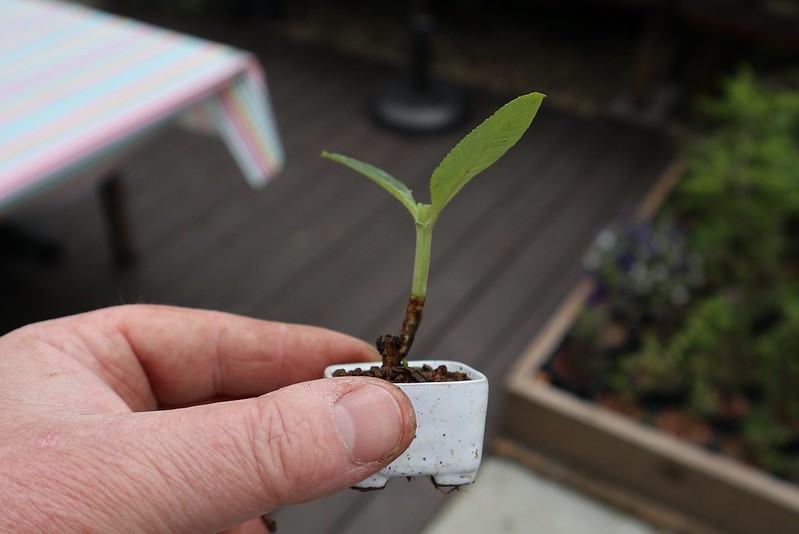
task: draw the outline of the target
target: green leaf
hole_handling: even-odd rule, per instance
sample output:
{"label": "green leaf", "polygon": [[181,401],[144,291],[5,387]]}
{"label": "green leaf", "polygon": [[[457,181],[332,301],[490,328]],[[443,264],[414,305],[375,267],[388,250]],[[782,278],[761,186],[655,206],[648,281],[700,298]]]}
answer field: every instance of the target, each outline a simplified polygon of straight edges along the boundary
{"label": "green leaf", "polygon": [[431,176],[431,202],[434,220],[455,195],[476,175],[494,163],[519,140],[530,125],[542,102],[544,95],[540,93],[532,93],[516,98],[502,107],[459,142],[442,161]]}
{"label": "green leaf", "polygon": [[322,156],[342,164],[364,175],[369,178],[389,192],[396,198],[411,212],[412,216],[416,219],[418,210],[416,203],[409,188],[401,182],[381,169],[372,165],[344,155],[323,151]]}

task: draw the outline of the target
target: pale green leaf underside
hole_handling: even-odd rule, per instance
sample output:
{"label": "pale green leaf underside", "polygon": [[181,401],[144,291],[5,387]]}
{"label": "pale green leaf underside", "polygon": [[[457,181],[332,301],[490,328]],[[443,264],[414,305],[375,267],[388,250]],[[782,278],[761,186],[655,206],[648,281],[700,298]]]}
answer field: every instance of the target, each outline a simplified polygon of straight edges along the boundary
{"label": "pale green leaf underside", "polygon": [[436,218],[453,197],[475,176],[493,164],[518,141],[530,125],[542,102],[544,95],[540,93],[532,93],[516,98],[498,110],[458,143],[441,162],[431,177],[431,202],[434,218]]}
{"label": "pale green leaf underside", "polygon": [[323,151],[321,156],[331,159],[344,165],[366,176],[385,189],[401,202],[412,214],[416,218],[418,209],[410,189],[403,183],[379,168],[372,165],[344,155]]}

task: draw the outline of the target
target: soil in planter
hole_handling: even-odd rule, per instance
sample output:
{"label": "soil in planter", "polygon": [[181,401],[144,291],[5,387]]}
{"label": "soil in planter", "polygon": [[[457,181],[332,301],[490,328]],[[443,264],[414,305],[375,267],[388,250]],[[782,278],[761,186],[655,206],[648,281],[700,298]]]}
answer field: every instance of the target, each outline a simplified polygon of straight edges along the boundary
{"label": "soil in planter", "polygon": [[[769,455],[765,457],[762,450],[764,445],[747,437],[744,431],[744,419],[754,405],[761,401],[762,393],[757,387],[746,387],[742,393],[732,395],[721,392],[714,392],[712,410],[703,417],[693,415],[687,404],[687,392],[678,388],[671,390],[638,392],[636,397],[632,398],[616,390],[598,373],[592,377],[591,387],[586,387],[585,382],[569,380],[576,375],[561,372],[567,367],[555,364],[557,360],[575,349],[572,339],[566,336],[539,371],[538,380],[546,381],[554,386],[590,402],[595,402],[641,423],[653,426],[684,441],[714,452],[720,453],[791,483],[799,483],[799,424],[786,424],[786,428],[792,429],[795,435],[783,444],[773,446]],[[616,355],[604,354],[608,359]]]}
{"label": "soil in planter", "polygon": [[441,365],[435,368],[428,365],[424,365],[421,367],[389,367],[373,366],[368,369],[357,368],[348,372],[343,369],[336,370],[333,374],[334,377],[347,376],[363,376],[379,378],[394,383],[416,383],[469,381],[470,379],[467,374],[459,371],[449,371],[445,365]]}
{"label": "soil in planter", "polygon": [[662,430],[676,437],[702,447],[709,447],[715,438],[714,432],[711,426],[700,419],[687,414],[685,411],[677,409],[665,409],[656,414],[654,421],[655,425]]}

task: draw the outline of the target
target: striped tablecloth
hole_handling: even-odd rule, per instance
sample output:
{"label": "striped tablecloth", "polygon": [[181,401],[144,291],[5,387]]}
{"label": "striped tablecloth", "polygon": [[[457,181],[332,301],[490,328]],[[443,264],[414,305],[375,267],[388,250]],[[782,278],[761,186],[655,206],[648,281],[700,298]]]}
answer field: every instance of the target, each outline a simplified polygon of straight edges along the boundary
{"label": "striped tablecloth", "polygon": [[43,193],[58,192],[92,181],[112,167],[141,140],[166,123],[189,114],[195,116],[201,112],[232,153],[249,183],[255,187],[265,184],[282,166],[283,154],[262,71],[256,59],[246,52],[69,3],[43,0],[0,0],[0,212],[30,202]]}

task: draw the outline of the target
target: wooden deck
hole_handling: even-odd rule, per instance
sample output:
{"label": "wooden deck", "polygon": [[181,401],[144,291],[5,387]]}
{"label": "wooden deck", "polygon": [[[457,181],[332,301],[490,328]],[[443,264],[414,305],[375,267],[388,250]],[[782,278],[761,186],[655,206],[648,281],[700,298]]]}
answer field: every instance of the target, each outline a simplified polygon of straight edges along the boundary
{"label": "wooden deck", "polygon": [[[396,72],[319,50],[277,41],[259,32],[213,26],[195,31],[257,52],[265,68],[287,155],[287,169],[263,190],[250,191],[221,141],[170,127],[121,168],[140,261],[123,272],[113,267],[97,196],[87,195],[24,221],[26,228],[59,241],[66,253],[62,262],[50,267],[18,258],[1,258],[0,333],[33,321],[120,303],[143,302],[214,308],[274,320],[316,324],[370,339],[398,328],[409,288],[414,234],[409,216],[395,200],[356,174],[318,156],[323,149],[345,153],[381,166],[407,183],[423,198],[428,175],[458,138],[513,95],[471,94],[472,119],[460,130],[429,137],[403,136],[375,127],[363,112],[368,98]],[[530,131],[502,161],[470,184],[446,210],[435,231],[428,308],[414,348],[415,356],[460,359],[483,370],[492,382],[488,439],[500,432],[504,377],[513,361],[579,276],[581,253],[600,226],[629,211],[673,157],[673,146],[660,134],[602,120],[580,118],[545,103]],[[284,509],[275,514],[281,532],[348,533],[364,532],[417,533],[448,499],[424,480],[409,482],[392,481],[384,491],[363,494],[348,490],[319,501]]]}

